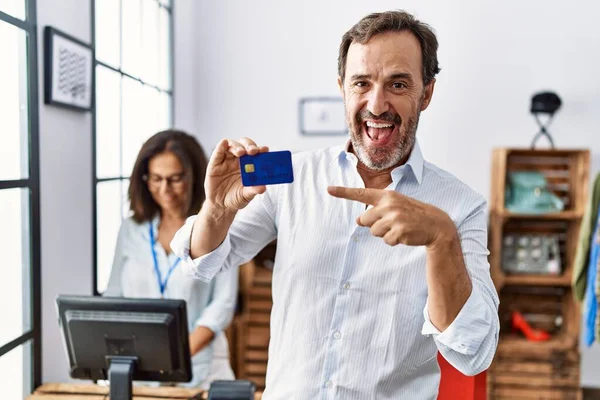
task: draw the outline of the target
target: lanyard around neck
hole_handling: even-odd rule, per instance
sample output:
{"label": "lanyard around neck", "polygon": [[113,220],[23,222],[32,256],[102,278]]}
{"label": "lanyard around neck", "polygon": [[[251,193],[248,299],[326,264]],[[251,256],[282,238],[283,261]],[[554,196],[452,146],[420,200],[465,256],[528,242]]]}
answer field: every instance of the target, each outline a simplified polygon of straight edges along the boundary
{"label": "lanyard around neck", "polygon": [[161,296],[163,296],[169,279],[173,271],[177,266],[180,261],[179,257],[168,271],[164,281],[162,279],[161,274],[159,269],[157,257],[155,249],[155,243],[154,234],[153,223],[154,222],[150,221],[149,226],[149,232],[151,249],[153,258],[154,266],[158,282],[160,292]]}

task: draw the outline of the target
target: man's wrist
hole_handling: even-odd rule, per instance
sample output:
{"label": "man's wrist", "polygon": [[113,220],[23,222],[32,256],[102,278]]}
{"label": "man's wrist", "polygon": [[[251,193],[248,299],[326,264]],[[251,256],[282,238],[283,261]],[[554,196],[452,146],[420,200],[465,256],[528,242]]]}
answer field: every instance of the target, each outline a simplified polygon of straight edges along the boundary
{"label": "man's wrist", "polygon": [[201,210],[201,211],[207,219],[211,221],[218,222],[224,220],[233,220],[237,212],[218,205],[208,200],[206,200]]}
{"label": "man's wrist", "polygon": [[460,243],[456,227],[451,219],[447,214],[443,213],[439,220],[439,223],[434,225],[435,235],[433,240],[427,247],[427,251],[450,251],[453,246],[457,243]]}

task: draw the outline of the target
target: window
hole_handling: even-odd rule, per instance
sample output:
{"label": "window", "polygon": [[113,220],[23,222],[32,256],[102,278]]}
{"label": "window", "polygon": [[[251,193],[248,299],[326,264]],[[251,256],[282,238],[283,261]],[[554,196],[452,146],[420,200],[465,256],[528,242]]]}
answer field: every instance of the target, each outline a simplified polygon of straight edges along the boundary
{"label": "window", "polygon": [[0,154],[0,219],[2,226],[0,233],[0,252],[2,256],[2,278],[0,282],[0,303],[10,307],[3,307],[2,318],[0,325],[0,391],[3,399],[24,399],[41,382],[40,257],[39,219],[38,96],[38,75],[35,0],[1,0],[0,5],[0,52],[2,59],[0,70],[0,118],[2,124]]}
{"label": "window", "polygon": [[156,132],[169,128],[172,124],[172,6],[169,0],[92,0],[93,20],[94,25],[93,42],[95,50],[95,82],[96,92],[94,118],[94,151],[95,267],[95,291],[101,294],[106,288],[110,274],[116,241],[122,218],[128,216],[128,203],[127,199],[128,179],[141,146],[145,140]]}

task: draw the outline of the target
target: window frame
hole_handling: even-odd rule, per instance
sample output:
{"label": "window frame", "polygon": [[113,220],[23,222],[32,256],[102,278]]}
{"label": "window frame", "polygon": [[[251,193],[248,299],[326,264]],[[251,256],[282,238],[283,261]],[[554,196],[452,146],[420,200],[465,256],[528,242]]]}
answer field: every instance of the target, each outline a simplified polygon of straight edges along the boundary
{"label": "window frame", "polygon": [[30,291],[28,300],[31,318],[31,328],[20,336],[7,343],[0,343],[0,357],[29,342],[31,346],[31,354],[30,364],[24,367],[24,371],[30,371],[31,393],[41,384],[42,371],[41,310],[41,269],[40,206],[39,140],[39,71],[38,60],[37,9],[36,0],[25,0],[25,21],[0,11],[0,21],[7,23],[24,31],[26,35],[28,114],[28,177],[24,179],[10,180],[0,180],[0,190],[17,188],[24,189],[29,189],[29,278]]}
{"label": "window frame", "polygon": [[[96,0],[90,0],[91,4],[91,45],[93,49],[93,94],[91,115],[92,125],[92,209],[93,213],[92,224],[92,251],[93,263],[92,286],[93,293],[96,297],[102,294],[98,290],[98,203],[97,198],[98,192],[97,188],[99,183],[129,180],[129,176],[115,176],[98,178],[97,171],[97,123],[96,119],[97,115],[96,98],[96,70],[97,66],[101,66],[119,74],[121,78],[126,77],[170,96],[169,125],[173,127],[174,119],[174,69],[175,65],[174,42],[174,1],[172,0],[168,6],[164,4],[159,0],[139,0],[142,1],[153,1],[157,3],[159,7],[166,10],[169,15],[169,51],[170,55],[169,66],[169,90],[165,90],[155,85],[147,83],[141,79],[123,71],[121,65],[117,68],[98,60],[96,56]],[[122,63],[123,26],[122,3],[125,0],[119,0],[120,45],[121,51],[120,63]],[[124,106],[121,102],[120,106],[121,112]],[[119,134],[122,139],[123,135],[122,129]],[[122,163],[122,154],[120,158]],[[120,150],[122,153],[122,145]]]}

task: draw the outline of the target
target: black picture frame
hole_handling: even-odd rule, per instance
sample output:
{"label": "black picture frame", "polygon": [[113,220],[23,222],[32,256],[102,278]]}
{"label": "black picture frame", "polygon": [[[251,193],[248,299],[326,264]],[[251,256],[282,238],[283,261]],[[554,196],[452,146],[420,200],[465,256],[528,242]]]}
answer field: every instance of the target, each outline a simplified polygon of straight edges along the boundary
{"label": "black picture frame", "polygon": [[[84,111],[91,111],[94,97],[93,91],[94,73],[94,54],[93,47],[84,42],[50,26],[45,26],[44,31],[44,104],[59,106],[73,110]],[[57,65],[64,66],[64,70],[55,71]]]}
{"label": "black picture frame", "polygon": [[[306,97],[299,100],[299,109],[298,116],[299,130],[302,135],[309,136],[343,136],[348,134],[348,129],[345,122],[345,116],[343,99],[340,97]],[[307,122],[307,114],[306,109],[311,106],[323,106],[328,108],[331,106],[335,108],[331,109],[336,111],[336,116],[342,120],[334,123],[335,127],[329,127],[317,128],[309,126]]]}

